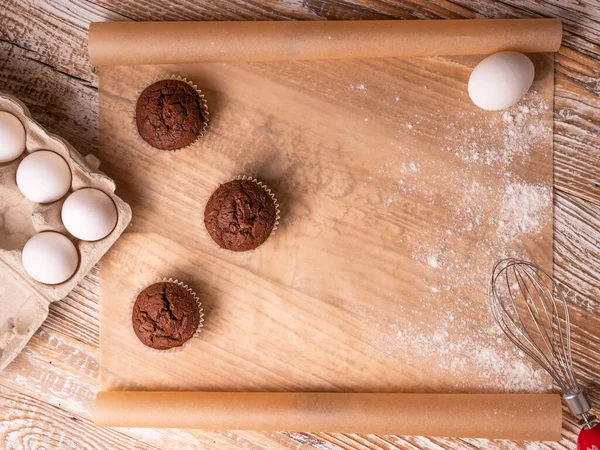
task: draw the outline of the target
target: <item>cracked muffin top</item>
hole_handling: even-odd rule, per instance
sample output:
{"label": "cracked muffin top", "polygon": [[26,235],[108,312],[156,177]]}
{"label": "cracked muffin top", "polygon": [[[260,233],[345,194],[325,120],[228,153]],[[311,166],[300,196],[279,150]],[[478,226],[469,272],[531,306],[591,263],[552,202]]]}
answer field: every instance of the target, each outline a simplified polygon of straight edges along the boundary
{"label": "cracked muffin top", "polygon": [[190,85],[184,81],[168,79],[156,82],[147,87],[140,95],[137,101],[135,111],[135,120],[140,137],[151,146],[163,150],[176,150],[187,146],[194,142],[203,133],[207,120],[205,107],[199,93]]}
{"label": "cracked muffin top", "polygon": [[133,308],[132,317],[133,330],[143,344],[154,349],[163,350],[181,346],[187,341],[194,336],[200,323],[200,313],[199,306],[192,292],[179,284],[171,282],[158,282],[147,287],[138,294]]}
{"label": "cracked muffin top", "polygon": [[277,218],[277,210],[275,201],[271,198],[264,188],[249,180],[235,180],[221,185],[211,196],[206,205],[204,215],[205,226],[212,239],[222,248],[236,252],[252,250],[264,243],[270,235],[275,225]]}

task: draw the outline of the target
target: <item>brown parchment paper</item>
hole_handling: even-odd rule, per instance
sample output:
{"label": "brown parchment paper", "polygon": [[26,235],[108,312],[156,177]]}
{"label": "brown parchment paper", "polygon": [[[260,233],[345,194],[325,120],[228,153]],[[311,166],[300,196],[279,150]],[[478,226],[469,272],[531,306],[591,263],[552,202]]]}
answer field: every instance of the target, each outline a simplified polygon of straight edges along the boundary
{"label": "brown parchment paper", "polygon": [[[468,76],[482,56],[386,58],[341,60],[226,62],[171,64],[104,66],[99,69],[100,155],[107,173],[117,180],[121,195],[133,206],[135,220],[127,232],[101,263],[101,381],[101,391],[208,391],[414,393],[521,393],[552,390],[550,380],[505,341],[488,313],[486,294],[488,272],[499,257],[511,255],[533,259],[550,271],[552,266],[552,126],[553,54],[535,54],[536,80],[523,103],[504,113],[477,110],[466,94]],[[211,116],[208,132],[198,144],[180,152],[153,151],[140,143],[131,120],[137,93],[153,79],[173,73],[196,83],[206,96]],[[281,205],[282,219],[276,234],[256,251],[241,255],[219,250],[207,237],[203,223],[203,207],[216,186],[239,175],[256,176],[273,190]],[[163,355],[142,349],[130,329],[129,304],[141,288],[161,277],[177,277],[198,292],[205,312],[205,326],[197,339],[178,355]],[[131,426],[143,426],[153,414],[156,426],[188,426],[185,408],[163,423],[167,404],[179,404],[179,393],[156,406],[151,395],[148,415],[127,414],[128,393],[104,396],[102,406],[114,401]],[[523,415],[530,397],[514,397],[521,428],[535,430],[544,418],[549,435],[556,438],[560,425],[556,406]],[[403,428],[396,433],[449,434],[441,406],[438,421],[425,420],[420,430]],[[137,43],[129,55],[152,53],[156,42],[131,29]],[[481,434],[488,437],[503,435],[513,422],[504,414]],[[305,411],[289,410],[288,429],[302,429]],[[240,420],[242,413],[232,407],[227,428],[259,426]],[[472,435],[468,410],[453,413],[463,422],[452,429]],[[525,198],[530,220],[523,221],[514,199]],[[105,45],[103,59],[113,59],[113,47]],[[214,40],[225,53],[231,40]]]}
{"label": "brown parchment paper", "polygon": [[360,58],[488,54],[508,50],[528,53],[557,51],[561,43],[562,27],[559,19],[481,19],[477,20],[306,21],[290,22],[102,22],[90,24],[89,51],[93,65],[121,65],[183,63],[221,61],[251,61]]}
{"label": "brown parchment paper", "polygon": [[94,422],[101,426],[134,427],[139,426],[201,428],[209,430],[235,429],[241,430],[295,431],[413,435],[479,437],[502,439],[555,441],[560,439],[562,413],[560,396],[556,394],[371,394],[349,393],[260,393],[188,392],[120,392],[100,392],[94,411]]}

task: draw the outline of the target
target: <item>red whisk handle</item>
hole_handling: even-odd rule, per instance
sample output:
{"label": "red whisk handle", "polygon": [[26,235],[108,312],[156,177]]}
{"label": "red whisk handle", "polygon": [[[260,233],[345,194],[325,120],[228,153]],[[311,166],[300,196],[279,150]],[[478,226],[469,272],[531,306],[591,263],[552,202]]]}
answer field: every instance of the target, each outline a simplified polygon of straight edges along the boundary
{"label": "red whisk handle", "polygon": [[600,424],[596,423],[590,428],[585,427],[581,429],[578,437],[577,444],[577,450],[600,450]]}

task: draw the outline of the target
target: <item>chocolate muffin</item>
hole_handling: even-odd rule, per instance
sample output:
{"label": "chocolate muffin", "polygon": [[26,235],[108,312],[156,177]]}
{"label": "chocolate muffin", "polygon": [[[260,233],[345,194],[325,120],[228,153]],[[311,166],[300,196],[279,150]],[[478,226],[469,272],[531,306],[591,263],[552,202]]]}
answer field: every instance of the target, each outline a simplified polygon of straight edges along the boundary
{"label": "chocolate muffin", "polygon": [[137,101],[135,111],[135,120],[140,137],[150,145],[161,150],[177,150],[193,143],[203,132],[207,123],[207,112],[204,100],[196,90],[186,82],[173,79],[166,79],[154,83],[146,88],[140,95]]}
{"label": "chocolate muffin", "polygon": [[187,341],[194,336],[200,323],[200,309],[193,293],[181,285],[173,282],[158,282],[142,290],[138,295],[133,308],[132,317],[133,330],[143,344],[156,350],[165,350],[181,346]]}
{"label": "chocolate muffin", "polygon": [[205,226],[212,239],[222,248],[237,252],[253,250],[265,242],[273,230],[277,220],[277,206],[275,200],[268,194],[264,188],[250,180],[234,180],[220,186],[211,196],[205,208],[204,217]]}

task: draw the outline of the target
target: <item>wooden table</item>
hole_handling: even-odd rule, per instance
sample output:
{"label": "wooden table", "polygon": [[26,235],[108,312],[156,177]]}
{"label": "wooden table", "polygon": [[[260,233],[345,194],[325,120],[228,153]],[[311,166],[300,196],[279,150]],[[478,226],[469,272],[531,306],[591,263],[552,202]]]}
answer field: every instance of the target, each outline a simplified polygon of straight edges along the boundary
{"label": "wooden table", "polygon": [[[600,254],[600,46],[600,0],[506,0],[502,1],[464,0],[309,0],[265,1],[255,0],[218,2],[94,0],[55,0],[48,2],[5,0],[0,11],[0,90],[17,96],[28,105],[35,119],[73,144],[83,154],[98,151],[98,118],[97,77],[87,55],[87,28],[90,21],[157,20],[413,19],[467,18],[560,17],[564,25],[563,45],[556,55],[555,129],[555,274],[568,290],[572,316],[573,351],[580,380],[596,404],[600,405],[600,271],[597,267]],[[565,411],[563,439],[559,444],[502,443],[463,439],[437,439],[414,437],[341,435],[320,433],[204,432],[191,430],[103,429],[94,427],[89,418],[97,389],[98,363],[98,271],[93,271],[66,299],[51,306],[50,316],[22,353],[0,376],[0,447],[10,449],[56,448],[65,449],[178,448],[285,449],[506,448],[574,448],[578,427],[572,417]]]}

